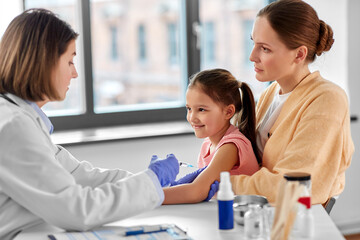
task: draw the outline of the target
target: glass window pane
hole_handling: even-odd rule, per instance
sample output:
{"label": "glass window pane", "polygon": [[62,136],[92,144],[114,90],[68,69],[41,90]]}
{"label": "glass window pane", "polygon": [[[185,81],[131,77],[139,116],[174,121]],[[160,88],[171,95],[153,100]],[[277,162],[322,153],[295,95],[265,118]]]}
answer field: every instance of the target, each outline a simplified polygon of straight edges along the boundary
{"label": "glass window pane", "polygon": [[22,12],[23,8],[22,0],[15,0],[11,1],[0,1],[0,39],[1,39],[3,34],[12,20],[19,14]]}
{"label": "glass window pane", "polygon": [[200,0],[201,43],[201,69],[217,68],[218,67],[227,69],[237,78],[242,81],[246,82],[250,84],[254,93],[256,100],[267,85],[256,80],[252,62],[250,62],[249,57],[252,50],[253,44],[250,37],[254,20],[258,11],[269,2],[266,0],[228,0],[224,1],[214,0]]}
{"label": "glass window pane", "polygon": [[72,79],[67,95],[64,101],[60,102],[52,102],[45,105],[43,109],[48,116],[58,116],[75,115],[84,113],[85,109],[84,102],[84,93],[83,89],[84,87],[82,55],[82,48],[81,43],[82,35],[80,31],[80,25],[79,20],[80,16],[77,1],[75,0],[25,0],[25,9],[34,8],[44,8],[52,11],[65,21],[70,24],[75,31],[80,34],[76,42],[76,49],[77,55],[74,59],[74,62],[79,75],[77,79]]}
{"label": "glass window pane", "polygon": [[94,112],[99,113],[168,108],[184,106],[184,91],[186,84],[186,70],[184,60],[185,54],[180,54],[184,49],[180,40],[180,33],[183,29],[181,7],[181,0],[164,1],[160,0],[91,0],[91,25],[94,99]]}

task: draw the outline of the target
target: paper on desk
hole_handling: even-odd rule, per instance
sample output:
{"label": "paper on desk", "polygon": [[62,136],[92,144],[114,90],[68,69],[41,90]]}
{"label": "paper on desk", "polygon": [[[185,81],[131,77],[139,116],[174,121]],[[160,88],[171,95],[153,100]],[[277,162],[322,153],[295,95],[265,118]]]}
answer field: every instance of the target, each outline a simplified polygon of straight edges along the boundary
{"label": "paper on desk", "polygon": [[[142,226],[125,227],[115,226],[107,226],[96,229],[92,231],[82,232],[68,232],[56,233],[49,235],[49,239],[54,240],[116,240],[122,239],[127,240],[149,240],[147,239],[156,240],[192,240],[185,232],[175,225],[165,225],[168,226],[167,231],[148,233],[141,234],[129,236],[124,236],[125,232],[133,229],[137,229]],[[159,226],[157,225],[151,225],[154,226]]]}

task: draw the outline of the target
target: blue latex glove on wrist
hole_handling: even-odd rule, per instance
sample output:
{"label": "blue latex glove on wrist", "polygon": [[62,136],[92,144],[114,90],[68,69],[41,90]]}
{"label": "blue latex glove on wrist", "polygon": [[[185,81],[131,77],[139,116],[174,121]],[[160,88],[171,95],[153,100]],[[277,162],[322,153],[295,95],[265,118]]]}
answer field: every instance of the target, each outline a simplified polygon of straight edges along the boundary
{"label": "blue latex glove on wrist", "polygon": [[207,198],[203,201],[209,201],[216,193],[219,189],[219,181],[216,180],[210,187],[210,188]]}
{"label": "blue latex glove on wrist", "polygon": [[206,167],[202,167],[204,168],[201,168],[195,171],[188,174],[176,181],[172,182],[170,186],[174,186],[187,183],[192,183],[194,180]]}
{"label": "blue latex glove on wrist", "polygon": [[172,154],[168,154],[166,158],[162,159],[158,158],[158,156],[154,155],[152,156],[150,164],[148,168],[154,172],[157,176],[162,187],[163,187],[167,186],[176,179],[176,177],[179,172],[179,165],[178,161],[174,155]]}

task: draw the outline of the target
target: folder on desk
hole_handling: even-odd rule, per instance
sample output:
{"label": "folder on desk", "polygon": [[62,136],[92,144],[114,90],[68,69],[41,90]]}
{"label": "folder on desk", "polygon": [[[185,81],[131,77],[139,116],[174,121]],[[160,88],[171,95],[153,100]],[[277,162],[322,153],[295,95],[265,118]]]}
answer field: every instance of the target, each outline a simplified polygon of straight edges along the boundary
{"label": "folder on desk", "polygon": [[172,224],[159,224],[157,225],[145,225],[128,227],[112,226],[106,226],[89,231],[85,232],[65,232],[50,234],[48,236],[50,240],[114,240],[122,239],[127,240],[146,240],[150,239],[155,240],[192,240],[192,238],[188,236],[186,232],[177,226]]}

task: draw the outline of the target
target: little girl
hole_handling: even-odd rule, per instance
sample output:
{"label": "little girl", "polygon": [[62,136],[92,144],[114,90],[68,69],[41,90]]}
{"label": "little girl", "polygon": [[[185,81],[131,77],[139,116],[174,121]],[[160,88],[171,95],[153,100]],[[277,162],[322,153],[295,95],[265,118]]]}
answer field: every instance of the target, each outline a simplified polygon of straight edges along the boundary
{"label": "little girl", "polygon": [[191,77],[186,96],[187,120],[194,129],[196,137],[201,138],[205,138],[200,151],[198,162],[198,168],[208,166],[192,183],[179,185],[167,188],[164,188],[165,198],[163,204],[192,203],[203,201],[208,195],[211,184],[216,180],[219,181],[221,171],[230,171],[230,174],[235,175],[243,174],[247,175],[251,175],[256,172],[261,164],[256,144],[255,123],[255,105],[253,95],[249,86],[245,83],[236,80],[234,76],[228,71],[223,69],[213,69],[200,72]]}

